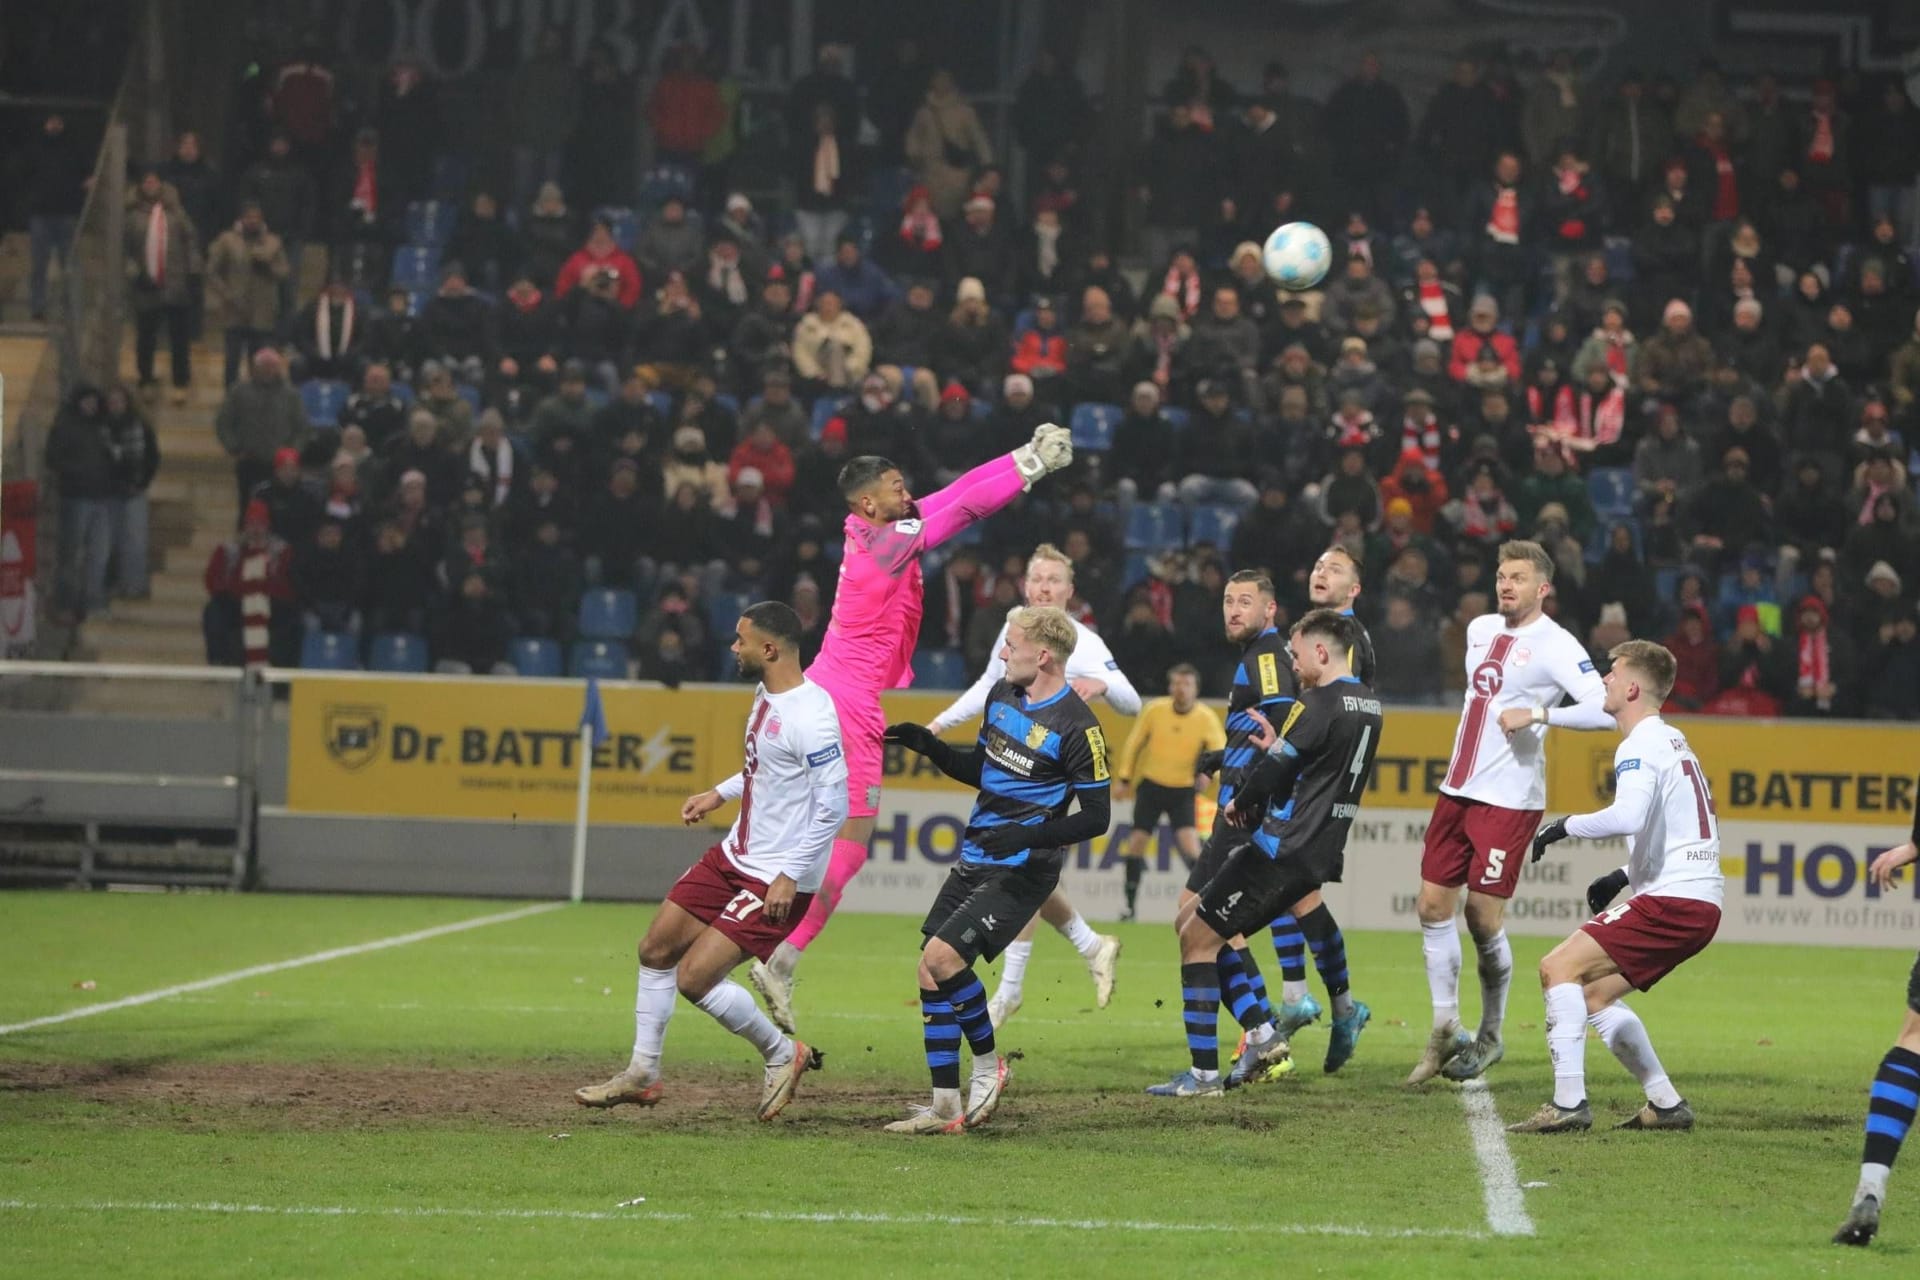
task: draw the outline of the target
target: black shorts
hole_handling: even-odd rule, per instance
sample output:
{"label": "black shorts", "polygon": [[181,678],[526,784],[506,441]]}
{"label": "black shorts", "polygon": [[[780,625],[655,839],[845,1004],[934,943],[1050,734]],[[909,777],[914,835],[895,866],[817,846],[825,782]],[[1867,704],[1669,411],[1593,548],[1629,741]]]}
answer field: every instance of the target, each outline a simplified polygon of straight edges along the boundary
{"label": "black shorts", "polygon": [[1211,831],[1203,843],[1199,857],[1189,867],[1186,889],[1197,894],[1224,868],[1229,854],[1238,845],[1251,839],[1251,829],[1235,827],[1227,823],[1223,811],[1217,809]]}
{"label": "black shorts", "polygon": [[1136,830],[1153,833],[1163,818],[1175,831],[1195,827],[1195,791],[1191,785],[1183,787],[1168,787],[1142,780],[1137,786],[1132,826]]}
{"label": "black shorts", "polygon": [[1232,848],[1219,872],[1198,893],[1197,915],[1224,938],[1258,933],[1319,885],[1310,872],[1289,858],[1272,859],[1251,842],[1243,842]]}
{"label": "black shorts", "polygon": [[1909,1009],[1916,1014],[1920,1014],[1920,954],[1917,954],[1914,966],[1910,974],[1907,999]]}
{"label": "black shorts", "polygon": [[1053,857],[1013,867],[963,862],[953,867],[920,929],[926,939],[939,938],[971,963],[977,958],[994,959],[1015,939],[1057,886],[1062,859]]}

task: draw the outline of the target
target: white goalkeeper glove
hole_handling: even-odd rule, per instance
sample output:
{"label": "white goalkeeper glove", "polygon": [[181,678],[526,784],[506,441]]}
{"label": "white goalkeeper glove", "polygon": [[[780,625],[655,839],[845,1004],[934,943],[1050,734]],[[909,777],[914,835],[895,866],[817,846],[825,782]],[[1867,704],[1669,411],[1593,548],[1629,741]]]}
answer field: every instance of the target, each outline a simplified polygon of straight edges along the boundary
{"label": "white goalkeeper glove", "polygon": [[1012,456],[1027,488],[1046,475],[1066,468],[1072,463],[1073,456],[1070,432],[1066,428],[1049,423],[1037,427],[1030,442],[1015,449]]}

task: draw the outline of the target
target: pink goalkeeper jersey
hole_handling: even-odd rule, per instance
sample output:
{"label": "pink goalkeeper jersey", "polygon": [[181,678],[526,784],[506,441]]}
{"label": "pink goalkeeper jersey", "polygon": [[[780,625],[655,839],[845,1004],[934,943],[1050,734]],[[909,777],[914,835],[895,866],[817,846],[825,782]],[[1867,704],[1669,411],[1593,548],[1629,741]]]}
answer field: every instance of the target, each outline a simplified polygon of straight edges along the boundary
{"label": "pink goalkeeper jersey", "polygon": [[1025,485],[1010,455],[1003,455],[967,473],[945,488],[918,500],[910,517],[877,527],[851,512],[845,522],[845,543],[834,604],[820,652],[807,674],[837,687],[883,689],[910,686],[912,679],[911,661],[924,609],[920,554],[943,543],[974,522],[1002,508],[1023,491]]}

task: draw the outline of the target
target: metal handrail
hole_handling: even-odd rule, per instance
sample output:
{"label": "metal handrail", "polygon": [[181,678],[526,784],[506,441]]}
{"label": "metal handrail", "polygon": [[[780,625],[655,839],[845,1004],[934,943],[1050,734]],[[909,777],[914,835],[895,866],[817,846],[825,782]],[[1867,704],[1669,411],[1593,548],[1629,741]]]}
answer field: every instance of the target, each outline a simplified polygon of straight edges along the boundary
{"label": "metal handrail", "polygon": [[11,675],[68,679],[102,678],[111,679],[146,679],[162,681],[238,684],[245,678],[245,673],[237,668],[147,664],[116,664],[26,660],[0,660],[0,677]]}
{"label": "metal handrail", "polygon": [[124,786],[179,787],[214,785],[231,791],[240,785],[241,779],[234,775],[186,775],[64,770],[24,770],[0,768],[0,782],[12,781]]}

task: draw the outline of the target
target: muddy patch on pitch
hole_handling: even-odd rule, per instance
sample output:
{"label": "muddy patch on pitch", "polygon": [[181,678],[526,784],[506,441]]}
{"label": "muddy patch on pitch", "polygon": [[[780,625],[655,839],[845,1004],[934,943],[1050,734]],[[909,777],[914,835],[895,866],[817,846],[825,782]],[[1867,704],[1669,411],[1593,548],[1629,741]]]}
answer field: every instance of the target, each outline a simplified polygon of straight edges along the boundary
{"label": "muddy patch on pitch", "polygon": [[[759,1072],[697,1083],[670,1079],[660,1105],[593,1110],[574,1103],[573,1089],[601,1078],[599,1072],[538,1066],[458,1069],[254,1063],[104,1063],[80,1064],[0,1063],[0,1107],[29,1095],[122,1108],[127,1121],[162,1125],[315,1129],[343,1129],[438,1123],[543,1130],[558,1137],[602,1124],[634,1124],[669,1129],[709,1127],[718,1120],[752,1123],[760,1085]],[[842,1124],[867,1111],[877,1119],[893,1118],[903,1108],[899,1093],[852,1082],[839,1084],[811,1073],[790,1110],[777,1123]]]}

